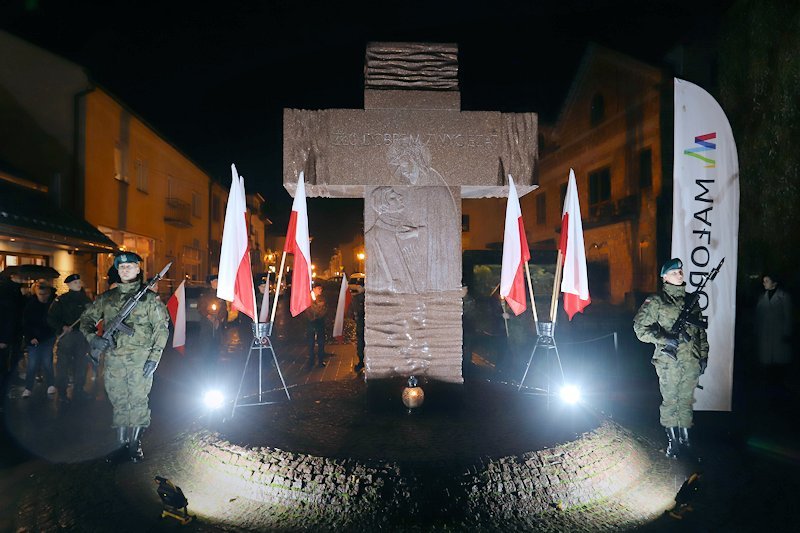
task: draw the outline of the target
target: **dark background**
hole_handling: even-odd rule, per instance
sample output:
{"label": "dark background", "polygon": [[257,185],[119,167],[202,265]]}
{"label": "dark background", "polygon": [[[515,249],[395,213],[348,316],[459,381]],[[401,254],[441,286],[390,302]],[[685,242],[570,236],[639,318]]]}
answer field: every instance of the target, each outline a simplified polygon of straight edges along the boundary
{"label": "dark background", "polygon": [[[652,0],[644,2],[605,0],[454,2],[375,2],[287,1],[165,2],[29,0],[6,0],[0,8],[0,27],[86,67],[93,79],[123,102],[226,187],[230,185],[230,164],[235,162],[250,192],[260,191],[267,201],[267,216],[276,224],[273,231],[284,232],[292,199],[282,187],[282,108],[361,108],[363,104],[363,56],[367,41],[434,41],[459,43],[462,107],[467,110],[533,111],[545,122],[554,121],[588,42],[594,41],[659,66],[666,52],[679,43],[713,36],[732,1],[697,2]],[[360,200],[309,199],[311,232],[315,237],[313,255],[324,258],[338,242],[350,239],[362,226],[363,206]],[[334,213],[338,224],[329,224]]]}

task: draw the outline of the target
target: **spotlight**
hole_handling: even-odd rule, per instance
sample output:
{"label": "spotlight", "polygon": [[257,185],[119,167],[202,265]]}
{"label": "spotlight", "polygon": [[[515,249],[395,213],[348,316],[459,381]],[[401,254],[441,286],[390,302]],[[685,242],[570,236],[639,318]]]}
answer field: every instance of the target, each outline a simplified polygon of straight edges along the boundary
{"label": "spotlight", "polygon": [[157,491],[162,503],[162,511],[161,518],[173,518],[183,525],[190,523],[195,517],[188,513],[188,501],[185,497],[182,490],[166,478],[159,476],[155,476],[155,481],[158,485]]}
{"label": "spotlight", "polygon": [[209,409],[215,410],[220,408],[223,404],[225,399],[223,393],[216,389],[207,391],[204,395],[203,400],[204,405]]}
{"label": "spotlight", "polygon": [[581,394],[580,390],[577,386],[573,385],[564,385],[560,390],[560,397],[564,402],[568,404],[573,405],[579,402],[581,398]]}

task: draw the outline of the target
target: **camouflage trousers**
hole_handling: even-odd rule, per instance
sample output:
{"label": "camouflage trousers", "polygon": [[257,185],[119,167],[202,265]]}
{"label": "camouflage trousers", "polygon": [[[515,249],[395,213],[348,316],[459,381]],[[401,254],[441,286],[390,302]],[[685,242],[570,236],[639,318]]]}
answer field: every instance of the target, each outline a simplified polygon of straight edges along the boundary
{"label": "camouflage trousers", "polygon": [[659,385],[662,398],[660,409],[660,424],[665,427],[681,427],[688,428],[692,427],[694,395],[694,391],[699,381],[700,372],[698,360],[692,359],[674,361],[661,357],[653,360],[659,380]]}
{"label": "camouflage trousers", "polygon": [[145,378],[142,375],[145,358],[128,355],[107,353],[105,360],[104,378],[106,391],[113,408],[113,427],[139,426],[148,427],[150,423],[149,395],[153,381],[153,376]]}

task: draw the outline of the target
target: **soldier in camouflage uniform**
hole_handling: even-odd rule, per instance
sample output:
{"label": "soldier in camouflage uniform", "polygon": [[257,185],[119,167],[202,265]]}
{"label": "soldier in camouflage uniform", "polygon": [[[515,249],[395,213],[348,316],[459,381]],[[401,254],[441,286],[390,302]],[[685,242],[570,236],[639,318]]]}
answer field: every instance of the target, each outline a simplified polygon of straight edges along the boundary
{"label": "soldier in camouflage uniform", "polygon": [[[709,347],[705,330],[692,325],[687,325],[688,340],[681,338],[675,339],[671,329],[683,307],[686,293],[681,260],[672,258],[660,269],[664,287],[661,292],[648,296],[634,318],[634,330],[640,341],[656,344],[652,360],[657,372],[662,400],[660,408],[660,421],[668,436],[667,457],[677,457],[680,446],[690,449],[689,429],[692,425],[694,396],[694,391],[707,364]],[[677,360],[662,353],[662,349],[670,340],[678,342]]]}
{"label": "soldier in camouflage uniform", "polygon": [[[150,423],[150,410],[148,406],[148,397],[153,381],[153,374],[159,362],[168,337],[167,309],[155,292],[147,291],[125,322],[134,332],[132,336],[121,334],[115,335],[115,346],[108,347],[105,353],[105,366],[104,375],[106,392],[113,408],[113,421],[112,426],[116,428],[121,451],[127,447],[132,462],[138,462],[143,458],[141,443],[142,432]],[[139,262],[141,258],[137,254],[126,252],[117,255],[114,262],[122,281],[118,286],[103,293],[82,315],[80,324],[81,330],[90,342],[95,333],[95,325],[102,319],[107,324],[117,315],[129,297],[133,296],[141,287]]]}

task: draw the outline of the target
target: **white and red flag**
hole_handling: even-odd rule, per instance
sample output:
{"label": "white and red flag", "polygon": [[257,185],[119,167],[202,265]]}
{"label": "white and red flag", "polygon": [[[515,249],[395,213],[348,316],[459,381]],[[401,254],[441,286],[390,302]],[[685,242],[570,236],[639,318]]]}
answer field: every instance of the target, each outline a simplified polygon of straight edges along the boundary
{"label": "white and red flag", "polygon": [[561,234],[559,249],[563,257],[563,272],[560,291],[564,293],[564,308],[570,320],[578,312],[582,312],[584,308],[591,303],[588,286],[585,251],[579,202],[575,176],[573,169],[570,169],[568,185],[563,207]]}
{"label": "white and red flag", "polygon": [[341,285],[338,298],[337,309],[335,317],[332,337],[341,341],[343,337],[343,333],[344,317],[346,316],[352,301],[352,296],[348,287],[346,274],[343,272]]}
{"label": "white and red flag", "polygon": [[297,316],[311,305],[311,289],[312,281],[308,221],[304,178],[304,174],[302,171],[299,176],[287,231],[284,252],[294,254],[294,264],[290,303],[290,312],[293,317]]}
{"label": "white and red flag", "polygon": [[247,213],[245,196],[244,179],[238,176],[235,165],[231,165],[232,175],[232,181],[229,194],[224,224],[218,278],[217,297],[232,303],[232,307],[256,320],[255,298],[250,258]]}
{"label": "white and red flag", "polygon": [[516,316],[526,310],[526,301],[525,280],[523,271],[524,263],[530,260],[530,256],[518,195],[511,175],[509,175],[509,189],[506,212],[500,288],[500,293]]}
{"label": "white and red flag", "polygon": [[183,354],[186,340],[186,316],[185,293],[185,281],[182,281],[174,293],[169,299],[167,303],[167,308],[174,327],[172,347]]}

